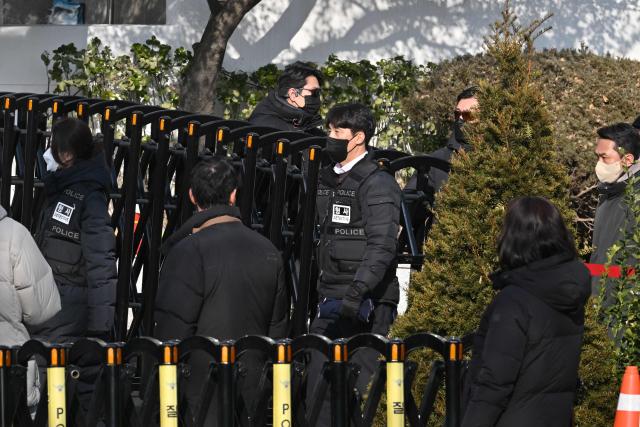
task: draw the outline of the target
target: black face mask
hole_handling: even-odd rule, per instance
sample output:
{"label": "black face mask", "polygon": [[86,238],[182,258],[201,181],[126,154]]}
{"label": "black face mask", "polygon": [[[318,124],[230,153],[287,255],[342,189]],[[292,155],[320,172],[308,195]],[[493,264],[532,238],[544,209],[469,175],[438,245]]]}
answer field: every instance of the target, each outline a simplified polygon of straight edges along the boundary
{"label": "black face mask", "polygon": [[305,105],[302,109],[306,112],[312,115],[313,115],[317,114],[319,110],[321,105],[321,101],[319,96],[310,95],[308,96],[304,96],[305,101]]}
{"label": "black face mask", "polygon": [[454,136],[458,143],[463,144],[467,144],[467,140],[465,135],[463,131],[464,123],[463,119],[459,119],[454,122]]}
{"label": "black face mask", "polygon": [[326,153],[327,153],[333,162],[339,163],[346,159],[348,152],[347,148],[350,140],[348,139],[340,139],[329,137],[328,136],[325,148]]}

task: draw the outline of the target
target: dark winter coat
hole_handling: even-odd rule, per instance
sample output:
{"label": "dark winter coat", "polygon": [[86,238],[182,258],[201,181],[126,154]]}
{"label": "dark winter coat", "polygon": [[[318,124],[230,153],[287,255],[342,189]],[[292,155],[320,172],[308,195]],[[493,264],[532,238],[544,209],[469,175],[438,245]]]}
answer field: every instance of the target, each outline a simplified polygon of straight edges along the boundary
{"label": "dark winter coat", "polygon": [[494,287],[500,290],[483,315],[474,343],[471,367],[471,394],[462,423],[462,427],[540,427],[569,427],[578,378],[578,369],[584,326],[584,307],[589,295],[589,273],[585,266],[572,255],[564,254],[544,259],[514,270],[495,274],[493,278]]}
{"label": "dark winter coat", "polygon": [[[155,311],[155,336],[164,340],[176,338],[182,339],[195,335],[214,337],[220,340],[241,338],[246,335],[259,335],[281,338],[287,335],[290,300],[285,286],[282,256],[269,240],[243,225],[237,207],[217,206],[197,213],[169,238],[162,250],[167,256],[162,267]],[[239,357],[240,373],[237,387],[248,405],[255,404],[257,387],[265,360],[261,356],[248,352]],[[187,360],[192,374],[183,382],[191,410],[198,410],[202,402],[202,389],[211,361],[201,353],[196,353]],[[215,399],[210,402],[205,425],[216,426],[218,406]]]}
{"label": "dark winter coat", "polygon": [[[160,339],[184,338],[194,335],[203,335],[223,339],[236,339],[248,334],[263,335],[279,338],[286,336],[289,302],[284,280],[283,263],[279,252],[268,239],[246,227],[239,221],[240,213],[236,207],[218,206],[211,209],[197,213],[172,235],[163,248],[163,253],[168,253],[162,267],[156,303],[155,319],[156,323],[155,333]],[[233,217],[233,221],[208,225],[209,220],[224,216]]]}
{"label": "dark winter coat", "polygon": [[[625,174],[616,183],[600,183],[598,187],[599,201],[595,215],[593,237],[592,244],[594,248],[590,260],[591,263],[600,264],[607,264],[607,253],[611,246],[622,238],[624,229],[631,231],[634,225],[632,221],[626,221],[631,218],[631,214],[624,200],[626,187],[629,176]],[[595,295],[599,293],[600,287],[599,288],[600,277],[594,277],[592,280],[592,293]],[[629,171],[632,175],[638,172],[640,165],[635,165]],[[608,294],[607,301],[612,297]]]}
{"label": "dark winter coat", "polygon": [[51,266],[60,294],[63,309],[49,321],[30,329],[31,334],[53,341],[70,341],[89,335],[108,339],[114,323],[117,275],[115,256],[115,236],[109,220],[107,194],[110,187],[110,177],[103,155],[101,154],[90,160],[79,160],[72,166],[44,176],[46,199],[36,233],[36,240],[45,258]]}
{"label": "dark winter coat", "polygon": [[[463,149],[468,152],[471,146],[467,144],[462,144],[456,140],[455,133],[452,132],[447,144],[443,147],[430,153],[429,156],[437,158],[445,161],[450,162],[453,155]],[[433,187],[434,193],[437,193],[447,181],[449,173],[436,168],[431,168],[428,175],[429,177],[429,182]]]}
{"label": "dark winter coat", "polygon": [[286,99],[275,94],[275,92],[272,92],[257,105],[249,118],[249,122],[255,125],[271,127],[278,130],[287,131],[301,131],[317,135],[326,135],[321,129],[322,125],[322,119],[318,114],[312,115],[302,109],[294,107],[287,102]]}
{"label": "dark winter coat", "polygon": [[[375,301],[397,304],[399,299],[399,288],[396,276],[397,258],[397,240],[399,224],[401,193],[398,185],[393,176],[378,167],[374,160],[372,151],[347,173],[338,176],[333,170],[333,165],[321,170],[319,186],[317,192],[317,212],[322,235],[317,252],[318,263],[321,270],[318,291],[322,297],[342,299],[350,285],[355,281],[364,283],[369,292],[368,296]],[[338,215],[336,209],[344,211],[345,215]]]}

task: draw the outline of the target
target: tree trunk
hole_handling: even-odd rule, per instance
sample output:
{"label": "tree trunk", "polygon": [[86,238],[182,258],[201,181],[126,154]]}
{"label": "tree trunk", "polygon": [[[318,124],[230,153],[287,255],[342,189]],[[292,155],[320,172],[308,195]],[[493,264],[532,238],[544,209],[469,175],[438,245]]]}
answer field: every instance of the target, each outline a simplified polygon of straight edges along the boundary
{"label": "tree trunk", "polygon": [[215,85],[222,66],[228,40],[242,19],[260,0],[229,0],[223,3],[216,3],[208,0],[212,12],[200,42],[194,53],[192,61],[181,85],[181,96],[180,107],[187,111],[202,113],[212,113],[215,100]]}

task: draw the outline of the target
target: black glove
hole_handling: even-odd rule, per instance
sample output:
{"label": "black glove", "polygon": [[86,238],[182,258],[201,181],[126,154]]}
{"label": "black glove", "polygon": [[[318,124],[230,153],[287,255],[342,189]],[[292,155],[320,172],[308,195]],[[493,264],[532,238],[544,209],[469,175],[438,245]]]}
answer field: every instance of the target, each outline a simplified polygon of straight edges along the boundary
{"label": "black glove", "polygon": [[349,288],[343,298],[340,310],[340,317],[345,319],[354,320],[358,318],[359,310],[367,290],[365,284],[361,282],[354,282]]}

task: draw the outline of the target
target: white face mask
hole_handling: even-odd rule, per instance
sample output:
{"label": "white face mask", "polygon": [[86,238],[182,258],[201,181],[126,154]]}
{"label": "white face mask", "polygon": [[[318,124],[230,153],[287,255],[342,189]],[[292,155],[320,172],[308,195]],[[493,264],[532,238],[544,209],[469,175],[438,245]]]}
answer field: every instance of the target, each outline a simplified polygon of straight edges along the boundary
{"label": "white face mask", "polygon": [[607,164],[600,160],[599,160],[595,168],[595,171],[599,181],[603,183],[613,183],[622,175],[623,171],[622,165],[621,161],[616,162],[611,164]]}
{"label": "white face mask", "polygon": [[52,154],[51,148],[49,148],[43,153],[43,158],[47,166],[47,171],[53,172],[59,169],[61,167],[60,166],[56,161]]}

